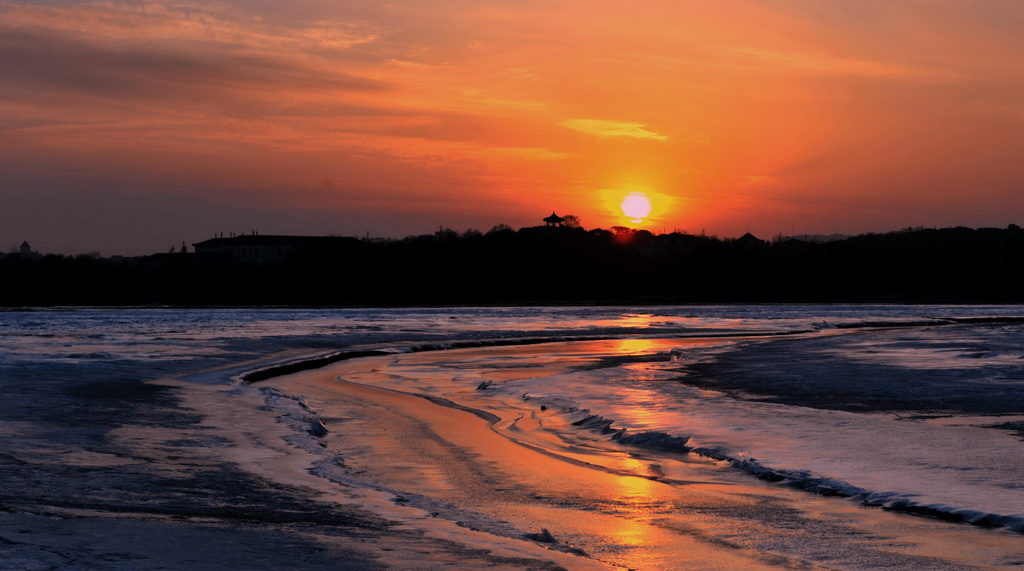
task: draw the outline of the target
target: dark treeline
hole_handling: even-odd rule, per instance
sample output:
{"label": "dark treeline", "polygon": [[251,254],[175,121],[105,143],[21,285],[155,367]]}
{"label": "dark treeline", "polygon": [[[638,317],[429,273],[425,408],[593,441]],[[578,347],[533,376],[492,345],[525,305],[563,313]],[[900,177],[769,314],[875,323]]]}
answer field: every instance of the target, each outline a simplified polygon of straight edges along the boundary
{"label": "dark treeline", "polygon": [[168,254],[117,260],[88,257],[6,255],[0,261],[0,305],[9,306],[90,305],[445,305],[464,304],[817,302],[947,302],[972,303],[1024,301],[1024,231],[1013,225],[1005,229],[983,228],[914,229],[882,234],[869,234],[821,243],[781,238],[768,243],[749,236],[733,240],[673,233],[660,235],[623,229],[617,232],[564,227],[496,228],[488,233],[443,231],[399,240],[353,241],[351,247],[327,256],[299,257],[287,263],[245,264],[226,255]]}

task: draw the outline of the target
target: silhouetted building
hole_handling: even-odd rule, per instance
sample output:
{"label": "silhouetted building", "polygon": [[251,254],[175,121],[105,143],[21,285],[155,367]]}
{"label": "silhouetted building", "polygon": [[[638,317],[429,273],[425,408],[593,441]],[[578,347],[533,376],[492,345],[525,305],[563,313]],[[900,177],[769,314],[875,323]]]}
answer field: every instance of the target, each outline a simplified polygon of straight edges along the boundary
{"label": "silhouetted building", "polygon": [[254,234],[223,238],[216,238],[193,244],[194,252],[201,255],[218,254],[227,254],[243,263],[277,263],[291,261],[325,260],[342,256],[360,246],[359,240],[349,237],[328,236],[322,237],[309,236],[259,235]]}
{"label": "silhouetted building", "polygon": [[763,247],[767,243],[748,232],[735,240],[736,243],[745,248],[752,248]]}
{"label": "silhouetted building", "polygon": [[24,242],[20,245],[19,252],[22,256],[29,256],[33,253],[31,247],[27,241],[22,241]]}
{"label": "silhouetted building", "polygon": [[565,219],[559,216],[553,211],[551,215],[543,219],[547,226],[561,226]]}

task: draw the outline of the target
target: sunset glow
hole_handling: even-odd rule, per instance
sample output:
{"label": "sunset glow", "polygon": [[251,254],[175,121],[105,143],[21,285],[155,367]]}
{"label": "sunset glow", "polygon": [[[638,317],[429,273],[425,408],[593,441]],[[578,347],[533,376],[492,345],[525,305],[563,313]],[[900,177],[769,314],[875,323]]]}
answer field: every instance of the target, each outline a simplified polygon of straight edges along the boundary
{"label": "sunset glow", "polygon": [[646,193],[652,211],[626,216],[655,228],[738,237],[749,229],[755,235],[883,231],[911,226],[998,226],[1022,222],[1024,163],[1018,159],[1024,125],[1024,4],[941,0],[925,5],[876,0],[817,3],[795,0],[654,1],[627,5],[617,2],[416,3],[326,2],[259,3],[93,2],[0,1],[0,248],[9,249],[27,240],[43,251],[143,254],[224,231],[402,237],[444,228],[486,230],[495,225],[533,226],[551,211],[574,213],[587,229],[623,224],[621,201],[630,192]]}

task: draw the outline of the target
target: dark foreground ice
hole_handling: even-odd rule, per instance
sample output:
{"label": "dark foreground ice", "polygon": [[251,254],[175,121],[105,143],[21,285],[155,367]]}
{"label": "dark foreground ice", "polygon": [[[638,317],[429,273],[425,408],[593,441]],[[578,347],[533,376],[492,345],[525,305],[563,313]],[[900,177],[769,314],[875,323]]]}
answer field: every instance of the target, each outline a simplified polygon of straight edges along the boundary
{"label": "dark foreground ice", "polygon": [[[428,552],[434,565],[458,562],[481,566],[552,567],[550,562],[491,553],[396,526],[394,522],[352,503],[323,502],[318,493],[300,485],[287,485],[238,468],[236,444],[216,435],[199,412],[182,404],[189,385],[230,387],[231,377],[268,359],[289,359],[321,352],[334,323],[347,334],[372,328],[363,322],[353,328],[347,319],[325,320],[315,311],[90,310],[0,312],[0,483],[0,569],[364,569],[410,567]],[[382,332],[387,339],[425,338],[421,332]],[[249,420],[276,424],[273,415]],[[350,339],[334,339],[334,348],[345,346]],[[394,553],[383,563],[381,554]]]}

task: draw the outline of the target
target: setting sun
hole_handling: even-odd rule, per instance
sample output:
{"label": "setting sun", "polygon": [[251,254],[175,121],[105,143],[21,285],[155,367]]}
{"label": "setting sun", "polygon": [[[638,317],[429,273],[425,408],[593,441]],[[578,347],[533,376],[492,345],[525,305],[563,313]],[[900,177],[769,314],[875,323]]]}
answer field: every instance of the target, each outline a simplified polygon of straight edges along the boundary
{"label": "setting sun", "polygon": [[630,218],[632,223],[642,223],[644,218],[650,214],[651,210],[651,205],[647,196],[641,193],[631,193],[622,201],[621,206],[624,215]]}

